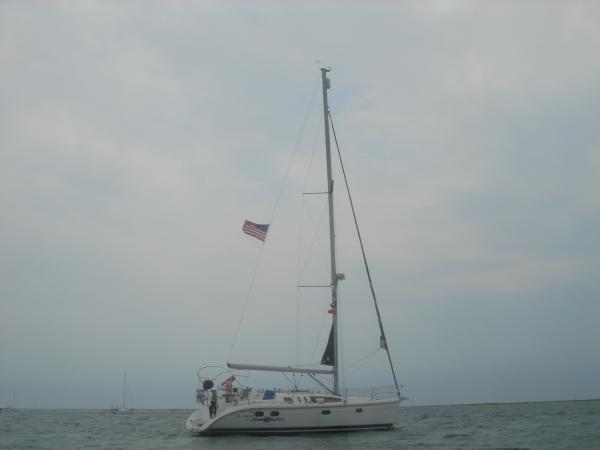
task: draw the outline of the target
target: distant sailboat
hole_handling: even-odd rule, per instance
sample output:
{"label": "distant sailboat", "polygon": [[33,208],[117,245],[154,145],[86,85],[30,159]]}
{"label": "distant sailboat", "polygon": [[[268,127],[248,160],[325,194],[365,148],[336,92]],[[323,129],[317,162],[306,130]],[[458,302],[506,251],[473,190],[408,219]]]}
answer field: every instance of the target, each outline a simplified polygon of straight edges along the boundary
{"label": "distant sailboat", "polygon": [[13,392],[12,399],[12,403],[11,405],[0,408],[0,411],[17,411],[18,409],[18,405],[16,400],[16,396],[15,392]]}
{"label": "distant sailboat", "polygon": [[125,371],[123,375],[123,395],[122,404],[120,405],[112,405],[110,409],[111,412],[129,412],[133,409],[128,406],[127,399],[127,372]]}

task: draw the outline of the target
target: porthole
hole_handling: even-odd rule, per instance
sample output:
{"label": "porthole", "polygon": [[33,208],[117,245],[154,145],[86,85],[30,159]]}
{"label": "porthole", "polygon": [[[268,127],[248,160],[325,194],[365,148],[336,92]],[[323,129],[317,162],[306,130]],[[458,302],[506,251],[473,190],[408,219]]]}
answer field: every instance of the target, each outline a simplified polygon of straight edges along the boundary
{"label": "porthole", "polygon": [[257,411],[254,413],[255,417],[260,417],[264,416],[264,412],[262,411]]}
{"label": "porthole", "polygon": [[331,411],[329,410],[323,410],[320,412],[324,415],[327,415],[331,413]]}
{"label": "porthole", "polygon": [[363,411],[363,409],[362,408],[358,408],[354,411],[356,411],[356,413],[362,413]]}
{"label": "porthole", "polygon": [[274,417],[279,416],[280,412],[279,414],[279,411],[272,411],[271,410],[270,415]]}

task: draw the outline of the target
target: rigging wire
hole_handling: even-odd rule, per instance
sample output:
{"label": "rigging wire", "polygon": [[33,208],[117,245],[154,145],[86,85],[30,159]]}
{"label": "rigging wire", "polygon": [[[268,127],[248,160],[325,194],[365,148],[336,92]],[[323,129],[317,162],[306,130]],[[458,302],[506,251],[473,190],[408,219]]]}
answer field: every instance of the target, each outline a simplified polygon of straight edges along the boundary
{"label": "rigging wire", "polygon": [[277,209],[282,196],[283,191],[286,183],[296,154],[299,147],[300,142],[310,111],[311,111],[313,102],[317,91],[318,83],[319,79],[317,78],[310,101],[305,113],[302,125],[296,140],[293,151],[288,164],[285,175],[280,187],[272,213],[269,222],[270,225],[272,221]]}
{"label": "rigging wire", "polygon": [[289,378],[288,375],[282,372],[281,374],[288,382],[292,386],[293,386],[296,391],[298,390],[297,384],[295,380],[295,378],[292,374],[292,379]]}
{"label": "rigging wire", "polygon": [[[302,194],[298,237],[298,249],[297,272],[296,305],[296,363],[300,364],[300,297],[302,278],[306,266],[306,262],[303,269],[303,257],[302,253],[303,243],[305,198]],[[306,191],[314,157],[316,150],[319,135],[317,132],[313,141],[313,149],[308,163],[305,177],[302,189],[302,193]],[[312,244],[314,244],[314,238],[309,249],[308,256],[312,251]],[[310,217],[307,209],[307,215]],[[313,99],[315,94],[313,93]]]}
{"label": "rigging wire", "polygon": [[260,246],[260,250],[258,258],[254,267],[248,291],[247,292],[240,315],[234,335],[229,352],[228,351],[227,361],[229,362],[234,348],[245,313],[248,303],[255,281],[258,270],[265,248],[264,243]]}
{"label": "rigging wire", "polygon": [[[319,241],[319,233],[327,211],[327,204],[325,201],[323,204],[317,220],[311,215],[310,208],[304,209],[305,199],[303,195],[302,205],[307,217],[310,221],[314,229],[308,250],[304,258],[304,263],[300,271],[298,285],[302,284],[302,280],[311,260],[315,246]],[[314,157],[316,153],[318,142],[322,131],[323,119],[320,119],[313,143],[313,149],[304,183],[303,192],[306,192],[310,175],[313,165]],[[315,341],[310,356],[309,360],[314,361],[315,354],[320,343],[322,334],[328,315],[323,315],[315,335]],[[315,323],[314,316],[307,306],[306,301],[304,303],[306,314],[310,319],[309,323]]]}
{"label": "rigging wire", "polygon": [[343,374],[351,370],[352,369],[356,369],[351,372],[352,373],[353,373],[360,368],[375,354],[380,350],[380,347],[378,347],[365,356],[357,361],[356,361],[347,367],[343,370]]}
{"label": "rigging wire", "polygon": [[301,280],[310,262],[310,260],[315,244],[319,241],[318,234],[322,225],[327,209],[327,204],[324,204],[322,208],[318,222],[316,222],[311,218],[309,213],[307,211],[307,215],[316,225],[308,252],[307,252],[305,260],[301,270],[298,284],[301,284]]}
{"label": "rigging wire", "polygon": [[[300,219],[299,241],[297,274],[296,311],[296,325],[297,329],[296,338],[297,365],[300,360],[300,317],[301,287],[303,278],[312,256],[315,245],[319,240],[319,231],[325,215],[327,204],[323,204],[318,221],[315,221],[308,206],[305,195],[313,167],[313,163],[322,129],[323,118],[321,117],[317,125],[312,145],[312,150],[307,167],[302,190],[302,195]],[[305,216],[309,219],[314,230],[306,254],[302,256]],[[325,317],[317,331],[317,340],[313,349],[310,360],[312,361],[319,341]],[[313,313],[309,310],[306,302],[302,302],[307,317],[313,320]],[[315,321],[310,319],[308,323],[312,324]]]}
{"label": "rigging wire", "polygon": [[[306,254],[304,264],[301,268],[298,280],[298,286],[302,284],[301,280],[302,280],[310,262],[315,245],[319,241],[318,234],[327,210],[327,205],[324,203],[319,219],[315,226],[315,229]],[[318,332],[315,334],[316,338],[313,350],[312,351],[310,359],[312,362],[318,343],[319,345],[322,331],[327,315],[324,315],[318,329]],[[307,302],[302,302],[303,304],[306,315],[309,319],[309,324],[315,323],[315,314],[308,309]],[[308,214],[308,209],[306,209],[307,215],[310,219],[310,214]],[[313,332],[315,331],[315,327],[311,327]],[[301,288],[298,287],[298,296]]]}
{"label": "rigging wire", "polygon": [[[297,272],[296,305],[296,364],[300,364],[300,314],[301,290],[300,285],[306,266],[306,262],[303,267],[302,258],[303,237],[304,223],[304,219],[305,199],[303,194],[302,197],[300,215],[300,219],[298,235],[298,249]],[[313,140],[313,147],[307,167],[306,174],[302,189],[302,193],[306,191],[314,158],[316,151],[319,134],[315,132],[315,137]],[[317,78],[309,107],[306,113],[302,130],[306,123],[309,109],[310,110],[316,94],[319,79]],[[310,247],[308,257],[312,251],[315,237],[313,235],[313,240]],[[307,208],[307,215],[310,217]],[[322,121],[320,119],[319,126]]]}
{"label": "rigging wire", "polygon": [[[303,121],[294,146],[286,171],[285,175],[280,187],[268,224],[270,225],[272,222],[278,207],[280,201],[294,160],[299,147],[300,141],[317,91],[319,79],[317,76],[309,104],[304,115]],[[234,336],[228,355],[227,360],[229,362],[233,351],[245,313],[250,296],[252,292],[258,270],[263,254],[266,240],[262,242],[260,253],[254,268],[253,273],[247,294],[243,305]]]}
{"label": "rigging wire", "polygon": [[363,258],[365,268],[374,304],[381,333],[381,346],[386,350],[397,393],[400,395],[400,391],[390,353],[382,322],[381,316],[377,302],[376,296],[371,276],[361,235],[356,215],[353,201],[351,195],[347,178],[341,155],[340,147],[337,138],[331,113],[329,111],[329,116],[339,159],[352,212]]}
{"label": "rigging wire", "polygon": [[[315,137],[313,141],[313,147],[309,162],[307,166],[307,169],[302,190],[303,191],[301,206],[301,220],[300,224],[301,228],[301,237],[302,237],[304,213],[306,203],[304,194],[307,188],[309,179],[313,164],[314,158],[316,152],[319,135],[319,133],[315,133]],[[323,207],[319,221],[312,238],[310,246],[303,265],[302,264],[302,256],[301,251],[299,251],[298,270],[299,270],[298,277],[298,285],[302,284],[301,281],[309,261],[310,256],[316,240],[318,239],[318,232],[324,215],[325,207]],[[310,213],[310,209],[306,207],[306,215],[310,220],[314,227],[315,222]],[[320,129],[322,122],[322,118],[318,125]]]}

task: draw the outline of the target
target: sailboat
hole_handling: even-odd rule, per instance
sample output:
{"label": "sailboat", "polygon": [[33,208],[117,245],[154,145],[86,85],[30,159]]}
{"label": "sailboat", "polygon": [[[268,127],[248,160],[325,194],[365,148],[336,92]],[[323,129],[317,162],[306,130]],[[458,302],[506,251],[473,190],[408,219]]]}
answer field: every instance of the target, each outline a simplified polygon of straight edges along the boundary
{"label": "sailboat", "polygon": [[[389,397],[383,398],[373,395],[369,397],[349,396],[340,389],[339,322],[336,312],[338,301],[338,283],[346,277],[337,271],[336,264],[330,130],[330,116],[327,93],[330,88],[329,68],[321,68],[325,138],[325,151],[328,191],[323,193],[328,196],[331,283],[325,287],[330,290],[332,325],[319,368],[267,365],[227,362],[227,368],[206,366],[198,371],[200,387],[197,391],[197,398],[200,408],[191,414],[186,422],[186,429],[195,434],[203,436],[230,434],[275,434],[387,429],[392,428],[397,419],[401,397],[376,300],[357,222],[355,222],[380,328],[380,347],[386,351],[395,385]],[[246,378],[245,373],[255,371],[278,372],[284,374],[301,374],[313,380],[321,386],[320,391],[274,389],[254,390],[239,380]],[[268,225],[258,225],[247,221],[244,225],[244,232],[265,241]],[[324,376],[331,377],[330,383],[321,382]],[[354,212],[351,196],[350,203]]]}
{"label": "sailboat", "polygon": [[13,412],[18,410],[18,403],[16,400],[16,396],[15,392],[13,392],[12,397],[12,401],[11,405],[3,407],[0,407],[0,411],[9,411]]}
{"label": "sailboat", "polygon": [[111,405],[110,410],[112,412],[118,413],[119,412],[130,412],[131,410],[127,403],[127,372],[125,371],[123,375],[123,391],[122,404],[120,405]]}

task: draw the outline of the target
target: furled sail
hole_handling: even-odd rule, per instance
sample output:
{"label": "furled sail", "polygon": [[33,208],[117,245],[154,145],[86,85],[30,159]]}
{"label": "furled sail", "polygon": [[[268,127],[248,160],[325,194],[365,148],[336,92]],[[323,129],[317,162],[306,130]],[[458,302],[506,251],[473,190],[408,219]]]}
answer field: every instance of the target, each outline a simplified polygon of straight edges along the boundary
{"label": "furled sail", "polygon": [[321,364],[333,366],[335,364],[334,349],[334,334],[333,323],[332,325],[327,344],[321,360]]}

